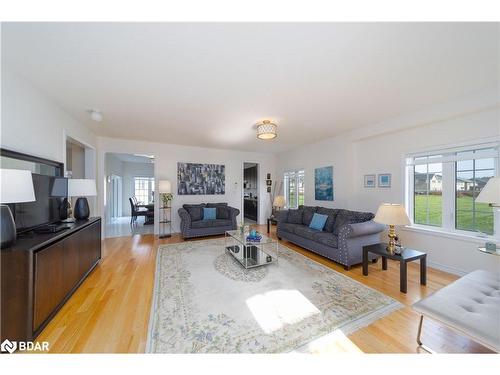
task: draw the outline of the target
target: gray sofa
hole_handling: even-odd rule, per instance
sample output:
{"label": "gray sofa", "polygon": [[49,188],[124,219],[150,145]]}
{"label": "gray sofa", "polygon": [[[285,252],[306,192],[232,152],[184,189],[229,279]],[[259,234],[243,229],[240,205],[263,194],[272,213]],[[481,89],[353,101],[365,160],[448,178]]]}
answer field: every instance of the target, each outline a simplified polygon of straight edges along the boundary
{"label": "gray sofa", "polygon": [[[376,223],[372,220],[374,216],[372,213],[351,211],[342,209],[330,209],[321,207],[299,206],[299,209],[283,210],[276,213],[277,224],[277,235],[279,239],[287,240],[343,265],[347,271],[351,266],[362,262],[362,250],[363,246],[380,242],[380,233],[384,231],[385,225]],[[323,231],[311,229],[309,225],[315,212],[329,216]],[[378,255],[370,254],[370,260],[376,261]]]}
{"label": "gray sofa", "polygon": [[[228,206],[227,203],[205,203],[201,204],[186,204],[178,210],[179,215],[181,219],[181,233],[183,238],[190,238],[223,234],[229,230],[235,230],[237,227],[237,223],[236,218],[240,213],[239,209]],[[216,219],[207,220],[203,220],[203,207],[212,208],[216,208]]]}

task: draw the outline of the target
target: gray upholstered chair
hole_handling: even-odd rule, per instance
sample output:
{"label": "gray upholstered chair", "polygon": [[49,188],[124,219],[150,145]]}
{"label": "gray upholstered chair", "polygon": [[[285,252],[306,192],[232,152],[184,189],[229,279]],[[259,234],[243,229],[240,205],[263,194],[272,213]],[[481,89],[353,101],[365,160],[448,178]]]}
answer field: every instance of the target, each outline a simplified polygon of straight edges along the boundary
{"label": "gray upholstered chair", "polygon": [[[190,238],[223,234],[229,230],[235,230],[237,227],[237,223],[236,219],[240,212],[238,209],[228,206],[227,203],[210,203],[206,204],[186,204],[178,210],[179,215],[181,219],[181,233],[183,238]],[[203,220],[203,207],[210,208],[216,208],[216,219]]]}

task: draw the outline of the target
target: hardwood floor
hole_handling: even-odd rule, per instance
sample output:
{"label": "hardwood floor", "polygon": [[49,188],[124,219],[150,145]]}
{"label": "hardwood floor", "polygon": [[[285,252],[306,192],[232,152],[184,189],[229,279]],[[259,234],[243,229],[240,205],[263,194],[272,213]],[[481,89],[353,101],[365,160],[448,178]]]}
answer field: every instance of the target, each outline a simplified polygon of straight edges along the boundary
{"label": "hardwood floor", "polygon": [[[183,241],[179,235],[160,240],[152,235],[135,235],[130,237],[107,238],[103,243],[103,258],[101,262],[38,337],[36,341],[49,341],[50,351],[56,353],[140,353],[145,351],[154,277],[156,254],[158,245]],[[399,263],[389,261],[387,271],[381,271],[381,262],[370,265],[368,277],[363,276],[361,266],[356,266],[345,272],[343,267],[283,240],[284,245],[329,267],[388,295],[400,301],[405,307],[346,337],[339,332],[338,336],[325,350],[329,352],[402,353],[418,353],[416,338],[419,315],[410,309],[411,304],[456,279],[453,275],[429,267],[427,275],[427,286],[420,286],[418,263],[413,262],[408,265],[408,294],[399,292]],[[426,319],[424,323],[423,342],[437,352],[458,353],[470,352],[477,353],[490,352],[486,348],[430,320]],[[260,231],[265,232],[266,226],[255,226]]]}

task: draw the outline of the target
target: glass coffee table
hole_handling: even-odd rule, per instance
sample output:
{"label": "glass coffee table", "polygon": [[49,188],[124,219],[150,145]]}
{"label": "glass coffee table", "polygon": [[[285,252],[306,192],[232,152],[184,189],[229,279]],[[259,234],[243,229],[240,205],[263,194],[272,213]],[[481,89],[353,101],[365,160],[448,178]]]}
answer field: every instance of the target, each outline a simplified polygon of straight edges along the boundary
{"label": "glass coffee table", "polygon": [[242,234],[240,230],[225,231],[225,242],[224,247],[226,252],[230,253],[244,268],[248,269],[278,262],[279,252],[279,248],[278,241],[259,233],[262,237],[259,242],[247,241],[245,234]]}

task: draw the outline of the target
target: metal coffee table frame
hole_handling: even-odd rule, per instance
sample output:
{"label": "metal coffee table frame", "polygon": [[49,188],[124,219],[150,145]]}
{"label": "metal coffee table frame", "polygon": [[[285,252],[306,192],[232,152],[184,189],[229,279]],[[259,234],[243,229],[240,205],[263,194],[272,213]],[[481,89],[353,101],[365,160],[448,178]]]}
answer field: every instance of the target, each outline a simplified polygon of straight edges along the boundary
{"label": "metal coffee table frame", "polygon": [[[261,242],[246,241],[246,235],[242,234],[239,230],[225,232],[224,250],[229,253],[246,269],[258,267],[270,264],[278,263],[279,257],[279,245],[278,241],[270,238],[262,234]],[[273,255],[270,250],[274,247],[275,256]],[[267,261],[270,256],[271,261]]]}

